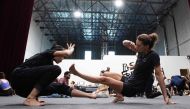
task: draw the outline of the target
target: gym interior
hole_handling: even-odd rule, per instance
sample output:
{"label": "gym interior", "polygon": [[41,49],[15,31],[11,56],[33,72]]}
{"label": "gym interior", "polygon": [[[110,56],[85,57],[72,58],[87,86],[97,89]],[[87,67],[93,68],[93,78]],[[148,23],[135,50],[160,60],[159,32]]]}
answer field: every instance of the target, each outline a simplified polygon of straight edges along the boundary
{"label": "gym interior", "polygon": [[[160,64],[165,80],[166,87],[170,98],[175,104],[169,105],[165,105],[162,95],[152,98],[147,98],[143,92],[132,97],[125,97],[124,101],[113,104],[114,92],[109,90],[108,96],[100,96],[95,99],[72,97],[64,95],[60,95],[56,93],[48,96],[41,96],[40,99],[46,101],[46,105],[39,108],[45,108],[49,109],[54,108],[63,108],[67,109],[72,108],[89,108],[93,109],[100,108],[113,108],[120,109],[127,108],[131,109],[144,108],[148,109],[153,108],[157,109],[160,108],[189,109],[190,93],[190,49],[190,0],[9,0],[11,1],[3,0],[0,3],[0,72],[4,72],[7,80],[11,80],[11,72],[19,65],[26,61],[32,56],[51,48],[54,45],[60,45],[67,49],[67,43],[71,43],[75,44],[75,49],[72,55],[66,58],[59,64],[53,63],[61,68],[61,74],[56,78],[58,80],[64,77],[64,73],[69,70],[70,67],[73,63],[77,69],[85,74],[95,76],[93,77],[99,76],[102,71],[107,71],[107,67],[112,72],[116,72],[120,74],[129,76],[134,72],[128,67],[135,65],[138,54],[123,46],[122,42],[125,40],[129,40],[135,43],[138,35],[156,33],[158,34],[158,40],[153,49],[160,57]],[[74,85],[70,82],[74,82],[75,88],[88,93],[92,93],[97,90],[100,84],[90,82],[72,74],[71,74],[68,81],[68,85]],[[22,105],[24,99],[16,94],[8,96],[0,96],[0,108],[4,108],[8,109],[15,108],[24,109],[29,107]],[[166,86],[171,84],[172,77],[177,75],[185,79],[185,87],[182,92],[177,89],[175,85],[173,92]],[[156,76],[152,85],[152,90],[156,92],[162,92],[162,91],[158,84]]]}

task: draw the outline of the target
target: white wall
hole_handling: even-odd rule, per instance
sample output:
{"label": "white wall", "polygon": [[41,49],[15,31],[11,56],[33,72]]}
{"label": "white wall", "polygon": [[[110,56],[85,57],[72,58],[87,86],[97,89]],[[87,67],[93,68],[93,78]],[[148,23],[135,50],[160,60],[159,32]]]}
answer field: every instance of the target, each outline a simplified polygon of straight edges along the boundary
{"label": "white wall", "polygon": [[[112,72],[114,72],[121,73],[123,70],[123,64],[125,63],[129,64],[131,62],[135,62],[136,60],[136,56],[116,56],[112,57],[108,56],[106,56],[105,55],[104,60],[63,60],[63,62],[58,65],[62,68],[62,73],[58,78],[62,77],[64,73],[64,72],[69,70],[70,65],[74,63],[76,65],[76,69],[80,70],[79,71],[89,75],[98,76],[101,70],[105,70],[108,67],[110,67]],[[180,69],[190,69],[190,61],[185,57],[187,56],[160,56],[161,62],[161,67],[163,67],[166,77],[170,78],[173,75],[180,75]],[[74,80],[77,83],[85,83],[85,85],[92,84],[92,83],[86,81],[76,76],[72,75],[70,81]]]}
{"label": "white wall", "polygon": [[[190,55],[190,25],[190,6],[188,4],[188,0],[179,0],[179,1],[176,6],[171,12],[173,13],[176,25],[178,44],[179,42],[179,48],[180,56],[183,56]],[[174,28],[174,23],[171,17],[169,15],[165,17],[163,22],[162,22],[166,27],[166,34],[168,42],[169,55],[177,56],[178,55],[177,46],[176,36]],[[158,34],[165,35],[161,33],[159,33],[164,31],[159,31],[157,28]]]}
{"label": "white wall", "polygon": [[157,34],[158,32],[159,39],[158,37],[158,41],[154,48],[157,53],[159,53],[159,55],[166,55],[166,51],[165,48],[166,50],[165,46],[165,42],[164,31],[162,27],[160,26],[158,26],[156,32]]}
{"label": "white wall", "polygon": [[29,58],[30,57],[35,54],[45,50],[46,49],[50,48],[53,45],[48,40],[46,36],[44,36],[38,25],[37,25],[33,19],[34,16],[33,15],[31,20],[29,32],[27,43],[25,54],[25,59]]}
{"label": "white wall", "polygon": [[[70,66],[74,63],[75,64],[77,69],[79,69],[79,71],[83,72],[83,73],[95,76],[99,76],[101,70],[106,70],[107,67],[110,67],[112,72],[121,73],[123,70],[123,66],[121,66],[125,63],[134,62],[136,60],[136,56],[127,56],[127,59],[126,56],[117,56],[115,57],[111,57],[113,58],[108,57],[104,57],[104,60],[75,60],[73,59],[65,60],[64,59],[62,63],[58,64],[62,69],[62,73],[61,74],[58,78],[62,77],[63,76],[65,71],[68,71]],[[70,81],[74,80],[77,83],[84,83],[85,81],[85,85],[91,84],[91,83],[84,80],[76,76],[71,75],[71,77]]]}
{"label": "white wall", "polygon": [[190,53],[190,47],[189,49],[190,45],[190,6],[188,4],[188,0],[180,0],[179,4],[178,5],[174,10],[175,14],[175,18],[177,27],[177,31],[179,44],[180,45],[179,47],[180,51],[180,55],[189,55]]}

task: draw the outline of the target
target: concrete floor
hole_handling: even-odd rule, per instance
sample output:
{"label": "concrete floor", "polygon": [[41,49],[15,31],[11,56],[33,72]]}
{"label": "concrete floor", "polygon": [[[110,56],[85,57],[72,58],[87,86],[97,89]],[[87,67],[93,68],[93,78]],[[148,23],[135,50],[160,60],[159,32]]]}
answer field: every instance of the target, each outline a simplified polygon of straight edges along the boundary
{"label": "concrete floor", "polygon": [[0,97],[0,109],[29,109],[73,109],[116,109],[170,109],[190,109],[190,96],[175,96],[171,99],[177,103],[178,104],[172,105],[164,105],[164,103],[162,97],[163,96],[158,97],[154,99],[148,99],[140,97],[132,98],[125,98],[125,100],[126,101],[115,104],[110,102],[113,100],[113,97],[107,98],[98,98],[94,100],[95,99],[81,98],[74,98],[76,97],[70,98],[40,98],[40,100],[44,100],[46,101],[46,105],[45,106],[37,107],[31,107],[23,106],[22,103],[24,99],[25,98],[22,98],[17,96],[13,96],[11,97]]}

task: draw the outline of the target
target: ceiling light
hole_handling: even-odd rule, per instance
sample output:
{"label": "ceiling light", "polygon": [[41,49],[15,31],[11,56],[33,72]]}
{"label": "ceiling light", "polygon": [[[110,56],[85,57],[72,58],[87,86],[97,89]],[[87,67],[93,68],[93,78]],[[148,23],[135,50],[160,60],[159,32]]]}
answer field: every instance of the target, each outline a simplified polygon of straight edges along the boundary
{"label": "ceiling light", "polygon": [[74,17],[79,18],[81,17],[82,13],[78,10],[74,12]]}
{"label": "ceiling light", "polygon": [[115,5],[116,7],[120,7],[123,6],[123,1],[121,0],[115,0]]}

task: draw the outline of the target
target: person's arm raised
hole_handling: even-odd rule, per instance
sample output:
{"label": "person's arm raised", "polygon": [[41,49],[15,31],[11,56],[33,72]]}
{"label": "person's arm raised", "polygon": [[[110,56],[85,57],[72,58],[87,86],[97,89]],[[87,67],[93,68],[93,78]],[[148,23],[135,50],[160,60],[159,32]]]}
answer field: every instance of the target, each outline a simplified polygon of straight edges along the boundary
{"label": "person's arm raised", "polygon": [[75,44],[71,44],[73,43],[69,44],[67,42],[67,49],[65,49],[61,51],[55,51],[53,55],[56,57],[67,57],[71,55],[72,55],[72,54],[74,51]]}
{"label": "person's arm raised", "polygon": [[138,52],[136,50],[136,46],[134,42],[128,40],[124,40],[123,43],[124,46],[131,50],[135,52]]}

